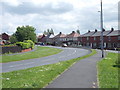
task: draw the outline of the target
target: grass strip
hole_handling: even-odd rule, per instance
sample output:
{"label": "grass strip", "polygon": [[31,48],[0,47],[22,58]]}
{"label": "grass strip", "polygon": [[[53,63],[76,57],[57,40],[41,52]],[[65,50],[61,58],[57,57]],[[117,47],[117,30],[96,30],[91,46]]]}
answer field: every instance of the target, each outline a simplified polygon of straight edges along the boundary
{"label": "grass strip", "polygon": [[113,66],[117,64],[115,63],[117,59],[118,61],[118,53],[108,53],[107,57],[97,63],[98,73],[99,88],[118,88],[118,75],[120,77],[118,74],[118,70],[120,70],[120,68],[116,67]]}
{"label": "grass strip", "polygon": [[17,71],[10,72],[4,73],[2,73],[2,87],[5,88],[42,88],[48,84],[53,80],[59,75],[67,69],[74,63],[80,60],[91,56],[97,53],[96,52],[95,50],[92,50],[92,53],[89,54],[78,58],[72,59],[67,61],[63,61],[58,63],[47,65],[36,67],[31,68]]}
{"label": "grass strip", "polygon": [[0,63],[4,63],[8,62],[17,61],[31,59],[35,58],[39,58],[47,56],[56,54],[62,51],[61,49],[46,47],[42,47],[38,46],[37,48],[38,49],[32,52],[29,52],[20,54],[7,56],[8,55],[0,56],[2,57],[2,61],[1,59]]}

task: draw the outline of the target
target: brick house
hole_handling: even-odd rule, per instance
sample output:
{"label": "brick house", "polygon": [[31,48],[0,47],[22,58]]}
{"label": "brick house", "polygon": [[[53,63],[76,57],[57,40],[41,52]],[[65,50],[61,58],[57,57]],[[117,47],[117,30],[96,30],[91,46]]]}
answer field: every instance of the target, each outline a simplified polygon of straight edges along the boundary
{"label": "brick house", "polygon": [[[101,46],[101,31],[99,31],[95,30],[95,31],[90,32],[92,31],[88,31],[88,32],[84,34],[79,37],[78,38],[78,39],[82,46],[84,46],[94,48],[100,48]],[[104,46],[105,49],[110,49],[119,48],[120,47],[120,43],[119,45],[120,41],[120,34],[119,36],[120,30],[116,30],[114,31],[113,27],[112,29],[107,31],[103,30],[103,34]]]}
{"label": "brick house", "polygon": [[44,35],[40,35],[37,37],[37,41],[40,42],[45,42],[45,37],[47,37],[43,34]]}
{"label": "brick house", "polygon": [[6,43],[8,43],[8,41],[10,38],[11,37],[7,34],[5,33],[1,33],[3,34],[0,34],[0,45],[2,45]]}
{"label": "brick house", "polygon": [[82,46],[86,46],[89,47],[91,42],[91,38],[92,40],[91,36],[96,33],[97,30],[91,32],[90,29],[88,32],[84,34],[79,37],[78,36],[78,40]]}
{"label": "brick house", "polygon": [[66,35],[64,43],[67,43],[68,46],[74,46],[79,45],[78,38],[80,35],[80,34],[74,31],[71,32],[73,33],[69,33],[71,34]]}
{"label": "brick house", "polygon": [[107,35],[105,40],[103,41],[106,42],[106,48],[111,49],[120,48],[120,30],[115,30],[117,31],[112,31],[111,33]]}
{"label": "brick house", "polygon": [[53,36],[53,41],[54,45],[59,45],[59,46],[63,44],[64,42],[65,40],[66,42],[66,37],[65,39],[66,35],[64,33],[63,35],[61,31],[59,34],[57,34],[54,38]]}

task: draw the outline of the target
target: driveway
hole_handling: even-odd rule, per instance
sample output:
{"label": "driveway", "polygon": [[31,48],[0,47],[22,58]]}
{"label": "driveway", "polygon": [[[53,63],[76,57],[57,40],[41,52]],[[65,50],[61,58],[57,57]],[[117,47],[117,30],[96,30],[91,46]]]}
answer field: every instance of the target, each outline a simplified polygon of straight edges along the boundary
{"label": "driveway", "polygon": [[25,69],[33,67],[45,65],[50,64],[56,63],[62,61],[64,61],[79,57],[89,54],[91,51],[89,50],[78,48],[71,48],[65,47],[67,48],[59,47],[55,47],[53,48],[58,48],[63,50],[63,51],[57,54],[45,57],[33,59],[18,61],[6,63],[1,63],[0,66],[2,67],[2,71],[0,71],[1,72],[7,72],[14,71],[18,70]]}

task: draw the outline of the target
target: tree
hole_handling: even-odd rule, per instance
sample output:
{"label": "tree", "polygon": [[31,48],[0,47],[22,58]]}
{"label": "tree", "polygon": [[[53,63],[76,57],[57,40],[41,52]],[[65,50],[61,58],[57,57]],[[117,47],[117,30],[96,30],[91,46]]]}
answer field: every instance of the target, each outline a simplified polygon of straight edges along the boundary
{"label": "tree", "polygon": [[46,35],[47,35],[47,32],[45,30],[43,34]]}
{"label": "tree", "polygon": [[79,30],[75,31],[79,34],[80,34],[80,31]]}
{"label": "tree", "polygon": [[15,37],[16,37],[18,41],[22,41],[23,42],[25,40],[32,40],[34,43],[36,40],[36,35],[35,30],[37,30],[33,27],[28,25],[27,26],[17,27],[17,31],[15,33]]}
{"label": "tree", "polygon": [[46,36],[47,35],[53,34],[54,36],[54,32],[52,28],[51,27],[51,31],[50,29],[46,29],[48,30],[43,32]]}
{"label": "tree", "polygon": [[54,32],[52,28],[51,27],[50,33],[54,35]]}
{"label": "tree", "polygon": [[10,42],[12,43],[16,43],[17,41],[17,39],[15,35],[13,34],[10,38]]}

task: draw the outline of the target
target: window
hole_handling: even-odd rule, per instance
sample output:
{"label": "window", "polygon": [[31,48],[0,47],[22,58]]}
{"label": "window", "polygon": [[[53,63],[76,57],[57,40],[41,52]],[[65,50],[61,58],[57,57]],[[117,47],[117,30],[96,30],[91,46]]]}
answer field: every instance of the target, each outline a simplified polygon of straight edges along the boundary
{"label": "window", "polygon": [[81,40],[82,42],[82,38],[81,36]]}
{"label": "window", "polygon": [[108,40],[111,41],[111,37],[109,35]]}
{"label": "window", "polygon": [[89,37],[87,37],[87,40],[89,40]]}
{"label": "window", "polygon": [[96,43],[92,44],[95,46],[93,47],[96,47]]}
{"label": "window", "polygon": [[108,47],[110,48],[111,47],[111,43],[108,43]]}
{"label": "window", "polygon": [[94,40],[96,40],[96,37],[94,37]]}
{"label": "window", "polygon": [[120,36],[118,36],[118,40],[120,40]]}
{"label": "window", "polygon": [[89,46],[89,43],[87,43],[87,46]]}

